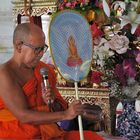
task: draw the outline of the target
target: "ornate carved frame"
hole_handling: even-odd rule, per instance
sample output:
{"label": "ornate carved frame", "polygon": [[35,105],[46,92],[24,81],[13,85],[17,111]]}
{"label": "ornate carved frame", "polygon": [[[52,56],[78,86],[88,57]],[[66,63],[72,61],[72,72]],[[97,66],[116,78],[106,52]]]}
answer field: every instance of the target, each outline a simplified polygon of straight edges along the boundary
{"label": "ornate carved frame", "polygon": [[[13,13],[15,16],[19,14],[23,15],[30,14],[32,16],[39,16],[45,14],[43,13],[56,12],[57,8],[57,0],[14,0],[12,1],[13,7]],[[26,5],[25,3],[26,1]]]}

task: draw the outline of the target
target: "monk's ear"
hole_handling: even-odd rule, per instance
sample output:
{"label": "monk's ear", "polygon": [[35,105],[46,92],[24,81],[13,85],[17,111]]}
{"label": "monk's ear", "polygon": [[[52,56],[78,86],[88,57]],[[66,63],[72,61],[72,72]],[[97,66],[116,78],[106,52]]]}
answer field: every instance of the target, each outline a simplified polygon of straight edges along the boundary
{"label": "monk's ear", "polygon": [[22,48],[23,42],[19,40],[16,40],[15,43],[15,49],[20,53]]}

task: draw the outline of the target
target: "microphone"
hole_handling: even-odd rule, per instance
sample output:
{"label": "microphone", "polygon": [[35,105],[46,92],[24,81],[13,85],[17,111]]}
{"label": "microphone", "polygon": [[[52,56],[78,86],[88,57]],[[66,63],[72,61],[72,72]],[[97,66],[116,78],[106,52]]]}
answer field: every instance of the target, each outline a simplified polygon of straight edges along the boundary
{"label": "microphone", "polygon": [[48,77],[48,69],[46,68],[41,68],[40,71],[40,73],[42,76],[45,87],[51,87],[49,86]]}
{"label": "microphone", "polygon": [[[40,74],[42,75],[43,81],[45,88],[48,87],[46,88],[50,88],[50,87],[48,79],[48,69],[44,67],[40,69]],[[47,101],[47,106],[48,104],[49,109],[51,109],[51,104],[53,101],[51,99]]]}

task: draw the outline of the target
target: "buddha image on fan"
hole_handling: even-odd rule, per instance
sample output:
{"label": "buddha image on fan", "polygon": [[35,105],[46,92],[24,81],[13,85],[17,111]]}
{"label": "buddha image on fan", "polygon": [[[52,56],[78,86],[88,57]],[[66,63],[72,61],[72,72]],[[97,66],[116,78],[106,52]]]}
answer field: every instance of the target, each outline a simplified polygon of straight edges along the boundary
{"label": "buddha image on fan", "polygon": [[67,71],[69,70],[64,71],[66,70],[65,69],[61,69],[61,67],[58,68],[58,69],[61,74],[62,76],[63,74],[63,78],[74,81],[78,81],[82,79],[83,77],[84,76],[88,74],[87,67],[89,67],[91,63],[91,60],[89,60],[83,61],[81,57],[79,56],[77,46],[76,48],[76,43],[74,38],[71,34],[68,38],[67,44],[68,48],[68,55],[66,65],[67,65],[69,69],[74,69],[74,72],[76,69],[76,73],[70,74],[69,75]]}
{"label": "buddha image on fan", "polygon": [[78,53],[75,41],[74,37],[71,35],[70,35],[68,39],[68,47],[69,55],[67,61],[67,65],[71,67],[74,66],[74,67],[78,65],[81,65],[83,62],[79,55],[78,54]]}

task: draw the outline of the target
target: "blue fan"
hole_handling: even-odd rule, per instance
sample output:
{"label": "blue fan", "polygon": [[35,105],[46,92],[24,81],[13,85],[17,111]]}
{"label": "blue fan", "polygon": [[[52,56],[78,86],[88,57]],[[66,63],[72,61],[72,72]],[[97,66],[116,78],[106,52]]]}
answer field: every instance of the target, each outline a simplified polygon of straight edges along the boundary
{"label": "blue fan", "polygon": [[[60,75],[66,80],[75,83],[76,99],[79,99],[78,94],[78,88],[77,83],[82,80],[88,75],[90,68],[92,60],[92,46],[93,46],[91,30],[87,21],[83,16],[76,12],[72,10],[65,10],[62,12],[60,12],[54,16],[51,22],[49,31],[49,35],[50,49],[54,62],[55,65]],[[80,132],[80,136],[81,140],[83,140],[82,135]],[[79,119],[79,124],[82,124],[81,123],[81,119]],[[82,126],[79,125],[80,130]],[[78,116],[79,118],[82,116]]]}

